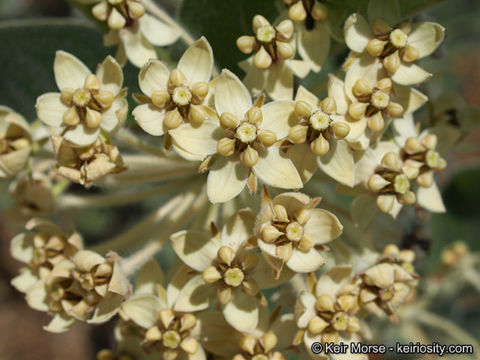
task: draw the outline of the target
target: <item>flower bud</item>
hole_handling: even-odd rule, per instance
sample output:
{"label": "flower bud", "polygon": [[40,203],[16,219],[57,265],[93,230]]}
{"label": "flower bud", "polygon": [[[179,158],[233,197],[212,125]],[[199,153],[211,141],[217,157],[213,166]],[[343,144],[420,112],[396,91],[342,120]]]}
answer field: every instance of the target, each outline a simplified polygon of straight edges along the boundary
{"label": "flower bud", "polygon": [[273,145],[277,140],[277,136],[276,135],[273,131],[267,130],[261,130],[258,134],[258,136],[257,136],[260,141],[265,147],[269,147]]}
{"label": "flower bud", "polygon": [[393,102],[389,102],[388,106],[387,107],[387,111],[390,117],[395,118],[401,117],[403,115],[404,111],[403,107],[399,103]]}
{"label": "flower bud", "polygon": [[370,191],[374,192],[378,192],[388,185],[390,182],[384,179],[381,175],[377,174],[374,174],[369,178],[368,183],[368,187]]}
{"label": "flower bud", "polygon": [[311,149],[313,153],[319,156],[325,155],[329,151],[330,147],[330,145],[328,141],[321,135],[319,135],[310,145]]}
{"label": "flower bud", "polygon": [[275,204],[273,209],[275,214],[275,220],[282,222],[289,222],[289,220],[288,213],[284,205],[279,204]]}
{"label": "flower bud", "polygon": [[123,28],[126,24],[126,20],[118,10],[114,7],[113,7],[110,14],[108,18],[108,25],[110,29],[114,30],[118,30]]}
{"label": "flower bud", "polygon": [[255,55],[254,58],[254,65],[259,69],[263,70],[269,68],[272,62],[272,58],[271,57],[268,53],[263,46],[262,46]]}
{"label": "flower bud", "polygon": [[262,112],[260,108],[256,106],[254,106],[248,110],[246,114],[247,120],[252,124],[260,124],[262,121],[263,120],[263,116]]}
{"label": "flower bud", "polygon": [[86,116],[85,120],[88,127],[93,129],[98,128],[102,120],[102,116],[100,112],[93,110],[88,107],[86,109]]}
{"label": "flower bud", "polygon": [[245,54],[249,54],[253,52],[256,42],[256,41],[255,37],[251,36],[246,36],[246,35],[238,38],[236,42],[237,46],[241,52]]}
{"label": "flower bud", "polygon": [[364,116],[368,103],[358,102],[356,102],[349,105],[348,111],[349,115],[354,119],[358,120],[362,118]]}
{"label": "flower bud", "polygon": [[305,143],[308,129],[308,127],[303,125],[296,125],[289,129],[289,139],[293,141],[294,143],[298,144]]}
{"label": "flower bud", "polygon": [[397,50],[394,53],[384,58],[383,63],[384,66],[387,71],[391,73],[395,73],[399,67],[400,65],[400,58]]}
{"label": "flower bud", "polygon": [[163,90],[155,90],[152,94],[151,99],[153,104],[159,108],[164,108],[168,101],[169,101],[170,97],[169,93],[167,91],[162,89]]}
{"label": "flower bud", "polygon": [[387,213],[391,211],[393,207],[395,200],[395,196],[393,195],[379,195],[376,200],[377,205],[380,210],[385,213]]}
{"label": "flower bud", "polygon": [[292,21],[288,19],[282,21],[276,26],[276,30],[280,33],[285,40],[289,39],[292,37],[294,30],[294,25]]}
{"label": "flower bud", "polygon": [[200,105],[190,104],[189,112],[188,116],[189,116],[190,123],[197,126],[202,124],[203,122],[206,118],[206,114],[204,110],[202,105]]}
{"label": "flower bud", "polygon": [[204,270],[203,274],[202,272],[202,277],[205,282],[209,284],[215,283],[216,282],[222,278],[222,276],[220,272],[213,266],[211,266]]}
{"label": "flower bud", "polygon": [[401,162],[400,158],[398,154],[394,152],[387,152],[383,157],[381,163],[384,167],[390,170],[395,171],[400,171],[401,163]]}
{"label": "flower bud", "polygon": [[217,144],[217,151],[220,155],[225,156],[230,156],[234,154],[236,141],[235,139],[227,138],[229,137],[225,137],[221,139],[220,139]]}
{"label": "flower bud", "polygon": [[170,86],[177,87],[182,86],[187,80],[183,72],[178,69],[175,69],[171,71],[168,82]]}
{"label": "flower bud", "polygon": [[220,119],[220,124],[223,129],[235,129],[237,126],[237,121],[236,116],[228,112],[225,112],[221,114]]}
{"label": "flower bud", "polygon": [[336,140],[344,139],[349,134],[350,130],[350,128],[348,124],[344,122],[334,122],[331,127],[335,137]]}
{"label": "flower bud", "polygon": [[240,154],[240,160],[242,164],[248,167],[252,167],[257,163],[258,159],[258,152],[249,145],[248,145],[246,149]]}
{"label": "flower bud", "polygon": [[294,54],[294,50],[292,46],[286,42],[276,41],[276,46],[278,57],[283,60],[285,60],[291,58]]}
{"label": "flower bud", "polygon": [[413,46],[409,45],[408,45],[404,48],[402,56],[402,60],[406,62],[412,62],[418,59],[419,57],[419,52],[417,48]]}
{"label": "flower bud", "polygon": [[218,258],[224,263],[229,266],[230,266],[232,262],[235,257],[235,253],[233,249],[231,247],[227,246],[223,246],[221,247],[220,247],[217,253]]}
{"label": "flower bud", "polygon": [[141,17],[145,14],[145,10],[144,6],[140,3],[135,1],[129,1],[127,0],[128,12],[128,13],[131,18],[135,20],[140,18]]}
{"label": "flower bud", "polygon": [[300,100],[295,103],[295,115],[300,118],[306,118],[310,116],[312,112],[312,108],[311,105],[304,101]]}
{"label": "flower bud", "polygon": [[332,114],[336,113],[337,109],[336,103],[334,99],[331,97],[326,97],[321,103],[321,107],[322,111],[328,114]]}
{"label": "flower bud", "polygon": [[353,93],[357,98],[369,95],[373,92],[371,87],[365,79],[361,78],[356,81],[353,87]]}
{"label": "flower bud", "polygon": [[169,128],[170,129],[174,129],[181,125],[183,122],[183,118],[176,107],[174,109],[167,112],[165,116],[164,122],[165,126]]}
{"label": "flower bud", "polygon": [[284,235],[284,233],[278,230],[275,226],[271,225],[266,225],[262,230],[262,240],[268,243],[272,243],[276,241],[280,236]]}
{"label": "flower bud", "polygon": [[377,57],[381,55],[384,50],[385,46],[387,43],[387,41],[383,41],[375,38],[370,40],[367,44],[366,49],[369,54],[374,57]]}
{"label": "flower bud", "polygon": [[334,302],[331,296],[327,294],[323,294],[318,297],[318,298],[315,304],[315,309],[320,312],[334,312],[335,310],[334,306]]}
{"label": "flower bud", "polygon": [[64,124],[68,125],[69,126],[74,126],[80,123],[80,118],[77,111],[76,107],[73,106],[64,112],[62,119]]}
{"label": "flower bud", "polygon": [[106,1],[102,1],[94,6],[91,11],[92,11],[93,16],[98,20],[100,21],[104,21],[107,20],[108,14],[108,4]]}
{"label": "flower bud", "polygon": [[303,5],[303,1],[299,1],[295,3],[289,8],[288,13],[289,18],[295,21],[299,22],[304,21],[307,15],[307,13]]}
{"label": "flower bud", "polygon": [[321,21],[326,19],[328,15],[328,9],[322,2],[318,1],[314,1],[314,4],[311,13],[312,17],[317,21]]}
{"label": "flower bud", "polygon": [[197,97],[201,99],[204,99],[208,94],[210,89],[208,84],[209,83],[201,81],[203,82],[198,82],[193,84],[191,90],[192,94]]}

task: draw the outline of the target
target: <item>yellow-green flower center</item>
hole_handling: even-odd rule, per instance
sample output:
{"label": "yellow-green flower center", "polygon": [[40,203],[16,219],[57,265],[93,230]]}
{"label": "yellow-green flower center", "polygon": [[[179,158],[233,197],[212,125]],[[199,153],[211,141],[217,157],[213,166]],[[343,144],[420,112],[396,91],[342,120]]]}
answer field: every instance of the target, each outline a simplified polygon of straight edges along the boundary
{"label": "yellow-green flower center", "polygon": [[390,96],[386,92],[379,90],[378,90],[373,93],[371,98],[371,102],[374,107],[378,109],[385,109],[388,105],[390,101]]}
{"label": "yellow-green flower center", "polygon": [[427,166],[433,169],[439,167],[440,165],[440,156],[437,151],[432,150],[428,150],[425,156],[425,161]]}
{"label": "yellow-green flower center", "polygon": [[175,103],[180,106],[184,106],[188,105],[191,101],[192,97],[192,95],[190,91],[187,87],[181,86],[176,88],[175,87],[172,98]]}
{"label": "yellow-green flower center", "polygon": [[247,122],[243,122],[236,130],[236,134],[235,135],[237,139],[246,144],[252,142],[256,139],[257,135],[257,128],[256,126],[252,124]]}
{"label": "yellow-green flower center", "polygon": [[74,94],[72,99],[74,104],[77,106],[81,107],[85,107],[90,102],[91,98],[91,94],[89,90],[87,89],[77,89]]}
{"label": "yellow-green flower center", "polygon": [[271,42],[275,37],[276,33],[274,27],[270,25],[265,25],[260,27],[257,31],[256,36],[258,40],[258,41],[262,42],[267,43]]}
{"label": "yellow-green flower center", "polygon": [[390,37],[390,42],[397,48],[402,48],[406,46],[408,40],[408,36],[403,31],[399,29],[394,29],[390,34],[389,39]]}
{"label": "yellow-green flower center", "polygon": [[163,340],[163,344],[164,346],[172,349],[176,349],[179,345],[181,341],[181,338],[177,331],[169,330],[164,333],[162,338]]}
{"label": "yellow-green flower center", "polygon": [[226,270],[223,276],[224,276],[224,280],[226,284],[233,287],[237,287],[241,285],[245,277],[243,271],[239,268],[231,268],[227,270]]}
{"label": "yellow-green flower center", "polygon": [[317,130],[321,131],[327,129],[330,125],[330,116],[322,111],[316,111],[315,113],[311,115],[309,120],[312,127]]}
{"label": "yellow-green flower center", "polygon": [[299,223],[294,221],[289,223],[286,228],[286,237],[291,241],[299,241],[302,239],[303,235],[303,228]]}
{"label": "yellow-green flower center", "polygon": [[396,176],[395,177],[393,186],[396,193],[400,194],[404,194],[408,191],[410,184],[408,178],[405,174],[400,174]]}

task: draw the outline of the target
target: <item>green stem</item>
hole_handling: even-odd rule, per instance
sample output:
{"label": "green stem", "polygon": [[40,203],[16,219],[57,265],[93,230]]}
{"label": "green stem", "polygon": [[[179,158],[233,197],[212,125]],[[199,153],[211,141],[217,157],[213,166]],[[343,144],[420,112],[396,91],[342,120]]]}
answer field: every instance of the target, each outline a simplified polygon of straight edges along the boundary
{"label": "green stem", "polygon": [[158,148],[150,145],[143,142],[132,132],[124,128],[120,128],[118,132],[115,134],[115,138],[121,142],[137,150],[161,157],[165,157],[165,154],[162,148]]}

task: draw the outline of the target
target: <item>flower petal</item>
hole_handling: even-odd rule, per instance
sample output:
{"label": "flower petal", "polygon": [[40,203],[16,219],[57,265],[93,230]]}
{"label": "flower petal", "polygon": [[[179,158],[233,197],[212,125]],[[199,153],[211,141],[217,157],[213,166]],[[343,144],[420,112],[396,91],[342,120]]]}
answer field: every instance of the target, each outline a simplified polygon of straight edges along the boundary
{"label": "flower petal", "polygon": [[240,291],[235,291],[232,301],[224,306],[223,313],[226,321],[237,330],[241,332],[252,332],[256,328],[258,323],[259,309],[260,304],[256,298],[247,295]]}
{"label": "flower petal", "polygon": [[170,237],[174,251],[186,265],[202,273],[207,268],[212,265],[212,261],[216,258],[217,252],[221,245],[219,237],[213,237],[213,238],[204,232],[192,230],[193,231],[187,231],[183,230],[174,234]]}
{"label": "flower petal", "polygon": [[418,22],[420,23],[413,24],[411,32],[408,37],[408,45],[414,46],[419,52],[419,58],[425,57],[433,53],[438,47],[444,39],[445,28],[437,23],[429,22]]}
{"label": "flower petal", "polygon": [[296,121],[295,112],[294,114],[295,106],[295,101],[274,101],[262,106],[261,111],[262,109],[263,119],[259,126],[260,129],[269,130],[275,132],[278,140],[282,139],[288,136],[289,130],[291,126],[293,126]]}
{"label": "flower petal", "polygon": [[179,61],[177,67],[186,77],[189,84],[191,85],[198,82],[207,82],[210,80],[212,73],[214,64],[213,53],[210,45],[206,38],[203,35],[202,37],[189,46],[189,47],[182,56]]}
{"label": "flower petal", "polygon": [[69,108],[63,104],[60,99],[60,93],[46,93],[37,98],[36,103],[36,110],[38,118],[48,126],[59,127],[63,124],[63,114]]}
{"label": "flower petal", "polygon": [[128,108],[128,101],[124,98],[116,98],[109,109],[105,112],[102,115],[101,128],[107,132],[111,132],[115,131],[118,126],[122,124],[125,119]]}
{"label": "flower petal", "polygon": [[316,156],[306,144],[295,144],[288,149],[287,154],[288,158],[290,158],[295,166],[304,184],[311,178],[318,168]]}
{"label": "flower petal", "polygon": [[235,213],[227,222],[222,229],[221,238],[221,245],[229,246],[231,248],[236,252],[253,234],[253,230],[255,219],[255,214],[249,209],[242,209]]}
{"label": "flower petal", "polygon": [[284,350],[288,348],[292,345],[295,335],[297,331],[296,325],[295,318],[294,314],[288,313],[289,314],[284,314],[279,317],[274,321],[269,330],[273,333],[277,335],[278,341],[276,348],[280,350]]}
{"label": "flower petal", "polygon": [[432,74],[424,70],[420,67],[414,64],[406,64],[402,62],[396,72],[391,76],[392,80],[398,84],[407,86],[419,84],[431,78]]}
{"label": "flower petal", "polygon": [[71,129],[67,130],[64,135],[64,139],[69,141],[74,144],[80,146],[87,146],[93,144],[97,139],[100,133],[100,128],[95,129],[91,129],[87,127],[82,124],[79,124]]}
{"label": "flower petal", "polygon": [[164,134],[164,127],[165,109],[161,109],[161,110],[152,104],[143,104],[138,106],[133,110],[132,114],[140,127],[146,132],[151,135],[156,136],[160,136]]}
{"label": "flower petal", "polygon": [[11,240],[10,249],[10,253],[13,258],[21,262],[28,264],[33,258],[34,251],[33,238],[30,234],[22,233],[17,235]]}
{"label": "flower petal", "polygon": [[435,181],[431,186],[427,188],[419,186],[416,192],[417,199],[417,203],[424,208],[432,212],[439,213],[443,213],[447,211],[443,202],[441,194]]}
{"label": "flower petal", "polygon": [[365,229],[370,223],[379,211],[375,199],[372,195],[368,194],[364,194],[356,197],[352,202],[350,208],[352,219],[356,227],[357,227],[361,230]]}
{"label": "flower petal", "polygon": [[342,184],[352,187],[354,185],[355,175],[355,170],[353,154],[348,144],[344,141],[331,140],[330,143],[330,151],[325,155],[317,157],[317,162],[320,169],[325,173]]}
{"label": "flower petal", "polygon": [[138,78],[139,85],[141,90],[146,96],[151,97],[153,92],[157,90],[167,90],[168,85],[168,81],[170,72],[164,63],[158,60],[154,59],[148,61],[141,69],[139,73]]}
{"label": "flower petal", "polygon": [[162,309],[163,305],[158,298],[152,295],[135,295],[122,304],[121,308],[122,316],[126,316],[130,320],[142,327],[147,329],[153,326],[157,322],[158,318],[158,312]]}
{"label": "flower petal", "polygon": [[311,209],[310,212],[311,215],[304,227],[305,234],[311,236],[317,246],[319,244],[324,244],[332,240],[337,238],[341,235],[343,231],[343,227],[336,216],[332,213],[326,210],[322,209]]}
{"label": "flower petal", "polygon": [[125,296],[109,292],[97,305],[91,319],[87,320],[87,323],[92,324],[99,324],[104,323],[111,319],[111,318],[117,314],[124,299]]}
{"label": "flower petal", "polygon": [[394,100],[402,105],[406,114],[414,112],[422,106],[428,101],[428,97],[416,89],[404,86],[398,85],[394,86],[395,91],[395,95]]}
{"label": "flower petal", "polygon": [[383,67],[383,64],[377,59],[371,56],[367,52],[358,59],[352,64],[346,73],[345,78],[345,90],[348,97],[353,101],[357,101],[357,99],[353,93],[353,88],[358,79],[362,79],[365,81],[373,88],[379,80],[387,75]]}
{"label": "flower petal", "polygon": [[59,50],[56,54],[54,62],[54,74],[57,85],[60,90],[67,88],[77,89],[84,87],[84,83],[86,78],[91,72],[86,65],[73,55],[67,52]]}
{"label": "flower petal", "polygon": [[303,185],[302,181],[293,163],[285,154],[281,152],[279,147],[272,146],[268,148],[261,148],[259,152],[259,157],[257,162],[253,167],[254,174],[268,185],[284,189],[297,189],[302,187]]}
{"label": "flower petal", "polygon": [[286,263],[287,267],[294,271],[298,273],[305,273],[315,271],[317,270],[325,264],[325,260],[319,252],[319,251],[313,248],[306,252],[304,252],[296,249],[292,251],[292,255]]}
{"label": "flower petal", "polygon": [[214,203],[225,202],[237,196],[244,188],[247,180],[249,169],[240,163],[238,159],[219,156],[215,161],[209,172],[207,182],[207,194],[210,202]]}
{"label": "flower petal", "polygon": [[203,310],[209,307],[216,299],[216,295],[215,286],[205,283],[201,274],[193,277],[182,287],[175,301],[173,308],[174,311],[185,312],[194,312]]}
{"label": "flower petal", "polygon": [[21,274],[17,276],[11,280],[11,285],[21,292],[26,293],[30,287],[31,287],[39,280],[38,276],[37,276],[33,274],[31,269],[27,268],[25,268],[21,270]]}
{"label": "flower petal", "polygon": [[107,56],[103,62],[103,63],[98,66],[96,74],[100,81],[102,85],[101,89],[109,91],[116,96],[120,91],[122,87],[124,78],[122,69],[117,61],[111,56]]}
{"label": "flower petal", "polygon": [[158,46],[166,46],[174,43],[178,39],[181,34],[181,31],[163,22],[148,14],[144,14],[139,20],[139,24],[140,30],[143,35],[151,44]]}
{"label": "flower petal", "polygon": [[149,59],[156,59],[157,55],[152,45],[141,32],[138,25],[134,25],[127,28],[120,29],[118,33],[125,51],[125,53],[129,61],[135,66],[141,68]]}
{"label": "flower petal", "polygon": [[345,90],[345,85],[343,81],[334,75],[330,74],[328,84],[328,96],[334,98],[337,106],[337,114],[346,114],[348,110],[348,105],[347,98]]}
{"label": "flower petal", "polygon": [[48,325],[43,327],[43,329],[49,332],[54,333],[62,333],[67,331],[73,327],[76,324],[77,320],[64,314],[56,314],[49,323]]}
{"label": "flower petal", "polygon": [[135,281],[134,294],[137,295],[155,295],[157,291],[157,284],[163,284],[164,280],[164,276],[162,271],[158,263],[154,258],[141,267],[139,271],[137,277]]}
{"label": "flower petal", "polygon": [[355,52],[362,53],[365,49],[369,40],[373,38],[373,33],[372,33],[370,25],[364,17],[359,14],[352,14],[346,19],[344,26],[345,41],[348,47]]}
{"label": "flower petal", "polygon": [[302,291],[299,296],[295,307],[296,322],[298,327],[301,329],[303,329],[307,327],[310,321],[316,314],[315,308],[316,298],[312,293],[306,291]]}
{"label": "flower petal", "polygon": [[293,74],[292,70],[288,67],[284,61],[278,61],[273,63],[267,71],[267,76],[265,90],[268,95],[274,100],[293,100]]}
{"label": "flower petal", "polygon": [[350,280],[350,276],[352,272],[351,266],[337,266],[332,268],[321,275],[317,282],[315,289],[315,293],[317,297],[323,294],[328,294],[331,296],[335,296],[338,291],[343,286]]}
{"label": "flower petal", "polygon": [[295,101],[303,101],[307,103],[313,107],[314,108],[318,108],[320,103],[320,101],[317,96],[316,96],[304,87],[300,85],[296,92]]}
{"label": "flower petal", "polygon": [[223,112],[228,112],[233,114],[237,117],[238,121],[243,120],[246,113],[252,106],[252,99],[247,89],[237,76],[227,69],[224,69],[216,83],[215,94],[215,108],[220,116]]}
{"label": "flower petal", "polygon": [[242,335],[231,327],[225,320],[221,312],[210,310],[196,314],[197,319],[200,323],[201,329],[201,333],[204,337],[202,342],[205,348],[211,352],[213,351],[215,354],[229,358],[234,356],[236,352],[238,344],[241,339]]}
{"label": "flower petal", "polygon": [[324,22],[315,22],[315,28],[312,30],[307,30],[304,25],[300,25],[300,30],[298,33],[298,38],[297,42],[298,46],[298,52],[302,59],[311,62],[310,66],[314,72],[318,73],[324,64],[328,56],[330,48],[330,34],[327,27]]}
{"label": "flower petal", "polygon": [[246,75],[243,81],[245,85],[249,90],[252,96],[255,97],[259,96],[265,88],[267,76],[268,71],[266,71],[256,68],[252,61],[253,57],[251,57],[246,60],[238,64],[246,73]]}
{"label": "flower petal", "polygon": [[221,129],[215,121],[207,119],[199,126],[194,126],[189,123],[185,123],[173,130],[169,130],[169,134],[172,136],[174,148],[180,147],[184,151],[181,155],[183,156],[188,154],[187,160],[202,160],[207,156],[215,153],[218,141],[222,136],[223,131]]}
{"label": "flower petal", "polygon": [[36,310],[45,312],[49,310],[47,302],[47,292],[45,282],[41,280],[32,285],[28,290],[26,294],[26,301],[30,307]]}

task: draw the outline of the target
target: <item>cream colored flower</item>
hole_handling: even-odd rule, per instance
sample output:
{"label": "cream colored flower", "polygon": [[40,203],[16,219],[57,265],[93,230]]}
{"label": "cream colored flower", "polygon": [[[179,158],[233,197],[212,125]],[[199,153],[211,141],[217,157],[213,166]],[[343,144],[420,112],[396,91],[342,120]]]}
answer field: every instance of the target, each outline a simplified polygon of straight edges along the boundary
{"label": "cream colored flower", "polygon": [[291,100],[293,97],[293,77],[294,73],[298,76],[304,78],[308,73],[311,67],[310,62],[292,59],[295,53],[295,46],[294,26],[292,21],[288,19],[281,22],[277,26],[272,26],[269,21],[260,15],[256,15],[252,21],[254,36],[242,36],[237,39],[237,46],[243,53],[247,54],[256,53],[238,65],[247,73],[244,81],[254,97],[265,91],[273,100]]}
{"label": "cream colored flower", "polygon": [[430,22],[421,22],[412,24],[408,21],[397,23],[393,27],[383,18],[384,14],[378,14],[378,8],[388,8],[379,4],[376,10],[373,6],[369,6],[369,22],[359,14],[353,14],[346,21],[344,27],[346,45],[354,52],[368,54],[372,62],[376,59],[381,62],[394,82],[404,85],[420,84],[430,78],[432,75],[413,63],[416,59],[421,59],[433,53],[443,41],[445,28],[440,25]]}
{"label": "cream colored flower", "polygon": [[285,360],[288,351],[292,344],[297,329],[295,323],[294,315],[290,313],[280,315],[279,312],[269,313],[266,307],[260,307],[259,322],[257,327],[253,332],[248,334],[239,332],[235,330],[225,322],[221,313],[217,311],[206,311],[199,314],[202,326],[201,330],[204,340],[204,347],[213,354],[226,359],[241,360]]}
{"label": "cream colored flower", "polygon": [[0,106],[0,179],[5,178],[9,178],[15,175],[25,167],[29,158],[31,150],[32,139],[29,125],[23,117],[9,108],[4,106]]}
{"label": "cream colored flower", "polygon": [[[223,228],[221,233],[217,231],[212,236],[198,231],[180,231],[171,236],[172,245],[176,253],[185,264],[198,272],[185,286],[182,291],[187,294],[204,293],[205,297],[213,298],[216,296],[223,306],[223,313],[227,322],[239,331],[248,332],[252,331],[258,324],[259,301],[256,297],[259,293],[259,286],[256,279],[256,272],[259,261],[257,255],[244,249],[245,243],[252,237],[255,216],[251,210],[245,209],[236,213]],[[183,294],[183,311],[202,310],[207,308],[210,303],[197,304]],[[258,275],[265,275],[259,271]]]}
{"label": "cream colored flower", "polygon": [[296,27],[297,43],[298,55],[309,64],[312,71],[319,72],[327,59],[330,48],[330,34],[326,20],[328,16],[328,9],[322,0],[283,0],[288,7],[288,17],[292,20],[299,23]]}
{"label": "cream colored flower", "polygon": [[[212,129],[207,100],[210,90],[209,82],[212,74],[214,62],[212,50],[205,37],[201,37],[184,52],[176,68],[170,72],[164,64],[158,60],[151,60],[142,67],[139,74],[139,85],[145,96],[136,96],[143,103],[135,108],[133,112],[135,119],[142,129],[151,135],[160,136],[167,132],[173,136],[173,145],[183,157],[195,161],[199,158],[184,152],[182,146],[183,142],[179,139],[185,131],[199,131],[204,128]],[[175,128],[176,132],[170,132]]]}
{"label": "cream colored flower", "polygon": [[146,12],[141,0],[73,0],[76,2],[82,4],[92,5],[91,12],[95,19],[101,22],[105,22],[110,31],[104,38],[104,42],[106,46],[118,45],[116,58],[122,66],[125,65],[127,59],[135,66],[139,68],[149,60],[158,58],[154,46],[166,46],[172,44],[177,41],[181,33],[178,28],[175,28],[159,20]]}
{"label": "cream colored flower", "polygon": [[410,293],[411,289],[417,285],[417,281],[418,275],[414,274],[414,269],[412,264],[415,259],[415,253],[411,250],[404,250],[400,251],[396,245],[391,244],[386,247],[382,255],[378,260],[376,264],[366,270],[360,277],[363,281],[360,285],[359,302],[361,307],[369,312],[374,314],[379,317],[387,315],[394,321],[396,320],[395,312],[406,300]]}
{"label": "cream colored flower", "polygon": [[295,272],[304,273],[317,271],[325,262],[319,250],[325,250],[325,244],[341,235],[343,228],[335,215],[325,209],[314,209],[320,200],[312,199],[303,193],[281,193],[271,200],[265,203],[256,220],[255,234],[258,238],[258,245],[266,259],[274,271],[275,277],[279,277],[284,265]]}
{"label": "cream colored flower", "polygon": [[101,134],[99,138],[91,145],[84,147],[77,147],[73,146],[67,141],[60,137],[53,137],[52,139],[57,160],[55,168],[59,174],[72,181],[88,187],[95,181],[108,174],[114,174],[126,170],[121,156],[118,149],[112,141],[107,137]]}
{"label": "cream colored flower", "polygon": [[244,188],[248,181],[248,186],[251,192],[255,191],[257,184],[257,177],[265,183],[275,187],[292,189],[302,187],[302,181],[292,162],[282,151],[276,142],[286,137],[294,115],[294,102],[288,101],[273,102],[263,105],[263,96],[253,104],[252,99],[246,88],[236,75],[225,69],[217,81],[215,91],[215,107],[220,119],[215,122],[209,122],[197,128],[189,127],[180,128],[170,132],[174,141],[177,145],[177,149],[183,149],[180,154],[187,153],[200,159],[206,158],[200,169],[210,168],[207,183],[207,193],[211,203],[225,202],[237,196]]}
{"label": "cream colored flower", "polygon": [[328,97],[321,101],[301,85],[296,94],[295,114],[298,119],[297,123],[290,129],[288,138],[295,144],[286,153],[294,163],[301,176],[304,183],[308,181],[318,168],[336,180],[348,186],[353,186],[354,178],[354,163],[353,154],[348,144],[342,140],[350,133],[350,127],[343,117],[337,115],[337,106],[334,98]]}
{"label": "cream colored flower", "polygon": [[46,93],[37,98],[36,108],[38,118],[47,125],[61,129],[63,138],[75,145],[81,147],[91,145],[99,138],[101,130],[107,133],[115,132],[127,117],[128,105],[125,97],[126,91],[122,90],[123,78],[122,69],[114,58],[108,56],[98,67],[95,75],[76,57],[64,51],[57,51],[54,63],[54,72],[57,85],[62,93]]}
{"label": "cream colored flower", "polygon": [[[330,342],[347,344],[359,341],[357,333],[361,330],[361,324],[356,314],[359,310],[358,301],[358,285],[353,281],[350,266],[337,266],[322,274],[311,291],[304,291],[299,295],[295,308],[297,326],[300,330],[297,336],[300,342],[302,337],[307,351],[313,359],[333,359],[332,355],[326,355],[324,351],[320,354],[311,353],[311,347],[314,342]],[[359,360],[368,359],[368,355],[364,354],[353,355],[348,350],[346,354],[336,354],[334,359],[352,359]]]}
{"label": "cream colored flower", "polygon": [[119,341],[118,347],[120,352],[125,352],[141,359],[158,359],[203,360],[207,358],[200,341],[200,323],[194,311],[177,310],[185,282],[188,277],[187,271],[180,269],[166,289],[162,286],[163,282],[163,275],[160,268],[153,259],[141,269],[137,278],[134,295],[122,305],[120,312],[123,321],[118,326],[117,340]]}

